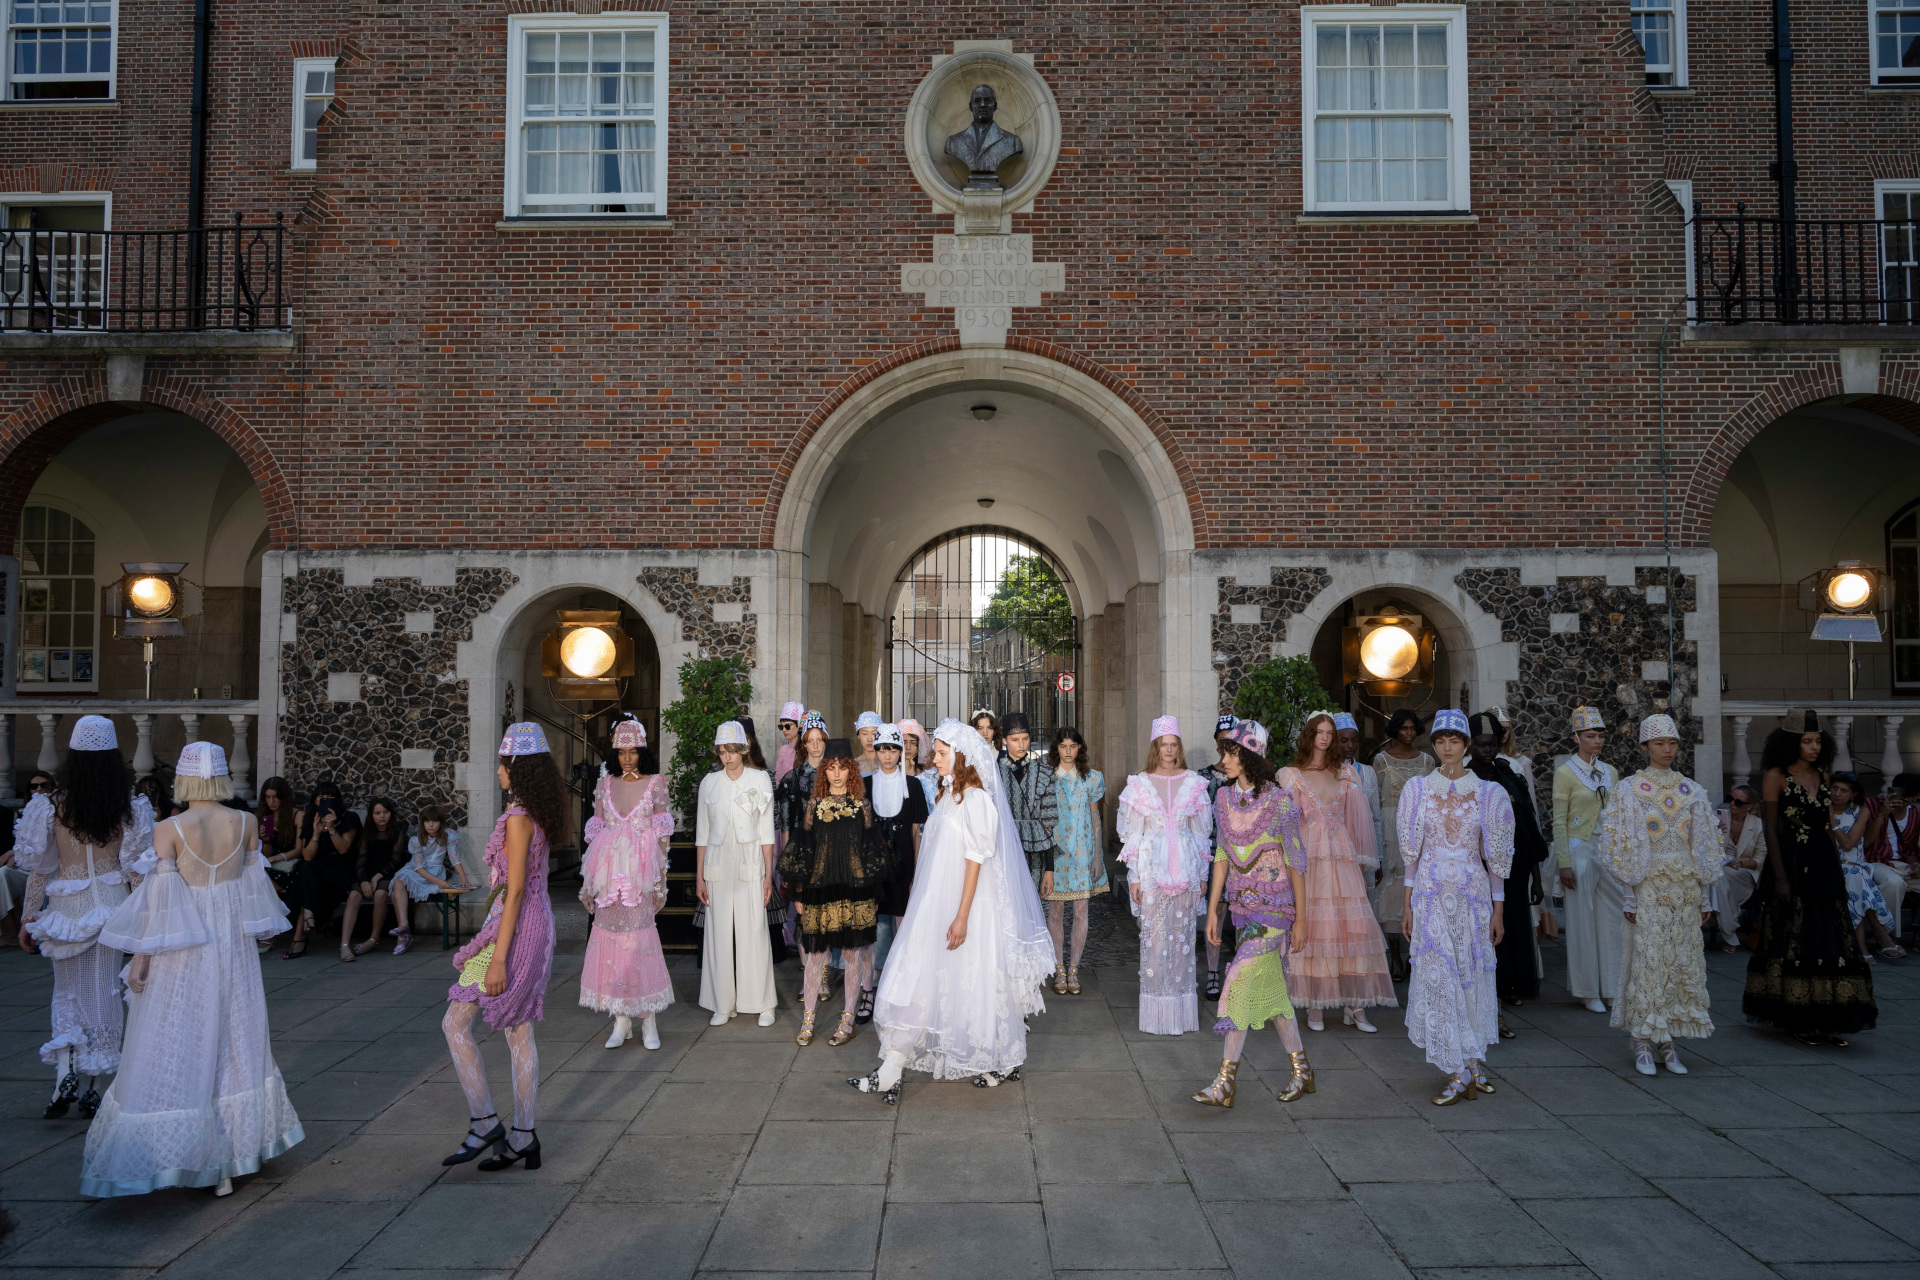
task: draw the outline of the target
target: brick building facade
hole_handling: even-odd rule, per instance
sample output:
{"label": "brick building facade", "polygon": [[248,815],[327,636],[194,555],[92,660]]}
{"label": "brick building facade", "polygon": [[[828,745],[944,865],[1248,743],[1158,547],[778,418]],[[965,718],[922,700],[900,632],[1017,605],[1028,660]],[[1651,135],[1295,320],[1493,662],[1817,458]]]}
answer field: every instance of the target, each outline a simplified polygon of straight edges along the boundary
{"label": "brick building facade", "polygon": [[[419,0],[327,6],[212,0],[204,218],[286,219],[286,332],[0,334],[0,545],[47,463],[81,435],[137,411],[185,414],[233,447],[259,487],[269,542],[260,571],[261,767],[299,777],[327,771],[491,808],[486,760],[501,717],[527,705],[529,660],[558,603],[614,596],[651,635],[662,705],[685,656],[740,651],[753,663],[758,716],[798,696],[839,724],[889,697],[887,631],[913,550],[986,516],[1058,557],[1081,621],[1079,714],[1107,770],[1135,767],[1146,720],[1163,709],[1208,724],[1251,661],[1307,651],[1348,613],[1393,601],[1430,619],[1449,661],[1436,705],[1510,703],[1541,762],[1564,748],[1565,711],[1584,699],[1622,725],[1670,692],[1708,759],[1719,760],[1721,663],[1714,513],[1727,469],[1769,423],[1821,401],[1920,429],[1920,358],[1911,327],[1688,324],[1688,200],[1772,216],[1773,87],[1767,7],[1713,0],[1317,6],[703,3],[657,11],[630,0]],[[116,231],[186,225],[194,5],[117,5],[113,95],[0,103],[0,202],[109,193]],[[1801,212],[1809,218],[1880,218],[1882,192],[1920,186],[1920,90],[1882,69],[1863,7],[1794,0]],[[646,201],[535,205],[538,39],[593,32],[650,35],[651,111],[640,134],[633,39],[623,98],[577,171]],[[1025,156],[1007,189],[1047,169],[1028,202],[981,220],[910,162],[911,142],[965,122],[940,69],[994,83],[1050,151]],[[965,229],[1026,237],[1059,278],[983,339],[902,277]],[[296,167],[296,59],[334,64],[310,170]],[[1684,70],[1651,77],[1634,17],[1683,25]]]}

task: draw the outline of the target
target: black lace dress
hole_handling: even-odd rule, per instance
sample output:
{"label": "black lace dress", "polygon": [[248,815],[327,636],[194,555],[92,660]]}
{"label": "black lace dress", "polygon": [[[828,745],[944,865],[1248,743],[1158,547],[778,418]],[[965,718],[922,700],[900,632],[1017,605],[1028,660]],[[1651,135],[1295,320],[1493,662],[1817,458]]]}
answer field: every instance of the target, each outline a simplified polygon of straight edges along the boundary
{"label": "black lace dress", "polygon": [[1871,969],[1860,951],[1852,928],[1842,864],[1831,836],[1828,786],[1824,778],[1813,797],[1789,776],[1778,802],[1779,853],[1790,889],[1787,902],[1776,901],[1773,858],[1765,859],[1748,910],[1757,923],[1748,937],[1754,953],[1748,966],[1742,1009],[1750,1022],[1796,1033],[1847,1033],[1874,1028],[1877,1020]]}
{"label": "black lace dress", "polygon": [[808,803],[801,828],[790,832],[778,866],[779,877],[801,909],[800,938],[802,951],[811,955],[833,949],[854,950],[872,946],[876,939],[878,900],[889,880],[887,851],[874,840],[872,810],[866,801],[830,795]]}

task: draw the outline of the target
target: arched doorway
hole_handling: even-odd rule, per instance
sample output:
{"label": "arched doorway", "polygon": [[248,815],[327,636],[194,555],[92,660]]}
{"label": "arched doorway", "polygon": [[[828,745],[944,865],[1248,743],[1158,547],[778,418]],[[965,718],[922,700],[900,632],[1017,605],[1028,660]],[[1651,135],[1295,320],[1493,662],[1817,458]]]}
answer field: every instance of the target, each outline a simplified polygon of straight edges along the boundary
{"label": "arched doorway", "polygon": [[994,526],[974,526],[942,535],[907,558],[894,582],[894,600],[887,614],[885,704],[880,711],[889,719],[912,717],[928,728],[948,717],[966,719],[975,709],[1024,713],[1041,739],[1058,726],[1080,724],[1077,690],[1081,651],[1079,614],[1071,597],[1072,577],[1056,555],[1016,533]]}
{"label": "arched doorway", "polygon": [[1197,602],[1192,508],[1169,449],[1125,395],[1087,373],[1030,351],[946,351],[892,367],[840,396],[796,457],[773,523],[773,544],[782,559],[780,625],[773,682],[777,699],[802,695],[840,731],[862,710],[880,708],[885,694],[886,643],[899,573],[917,552],[949,534],[988,522],[1053,555],[1081,622],[1075,713],[1098,757],[1133,759],[1150,718],[1169,710],[1193,718],[1211,711],[1207,623]]}
{"label": "arched doorway", "polygon": [[[115,717],[124,748],[144,769],[170,762],[191,733],[235,750],[235,732],[252,732],[253,707],[261,692],[261,560],[271,544],[270,520],[260,486],[246,462],[224,438],[187,414],[150,408],[128,412],[95,405],[44,427],[6,461],[14,483],[0,525],[15,532],[10,545],[19,591],[5,617],[5,688],[16,706],[12,762],[16,774],[64,750],[71,717],[94,709]],[[155,640],[150,708],[127,705],[148,692],[140,640],[118,637],[102,606],[102,591],[120,579],[124,563],[184,563],[185,634]]]}
{"label": "arched doorway", "polygon": [[[1364,743],[1377,744],[1385,738],[1387,721],[1398,708],[1412,709],[1426,723],[1437,709],[1472,705],[1475,670],[1475,649],[1470,632],[1453,609],[1430,593],[1407,587],[1383,586],[1355,593],[1333,606],[1314,635],[1309,652],[1322,686],[1340,707],[1354,714]],[[1414,617],[1434,632],[1432,680],[1429,686],[1396,696],[1375,696],[1347,680],[1349,663],[1345,648],[1348,630],[1364,618],[1390,613]]]}

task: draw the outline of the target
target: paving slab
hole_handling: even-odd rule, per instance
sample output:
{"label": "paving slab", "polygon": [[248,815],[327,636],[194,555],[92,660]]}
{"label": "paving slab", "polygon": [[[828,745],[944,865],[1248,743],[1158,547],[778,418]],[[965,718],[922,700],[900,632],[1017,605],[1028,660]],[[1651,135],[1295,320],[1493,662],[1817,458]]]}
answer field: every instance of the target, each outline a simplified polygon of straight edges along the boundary
{"label": "paving slab", "polygon": [[1601,1067],[1540,1068],[1520,1067],[1510,1069],[1503,1066],[1498,1070],[1501,1079],[1555,1114],[1563,1117],[1604,1114],[1671,1114],[1674,1108]]}
{"label": "paving slab", "polygon": [[1185,1185],[1133,1184],[1108,1187],[1057,1184],[1041,1188],[1054,1267],[1059,1268],[1115,1269],[1126,1267],[1147,1268],[1218,1267],[1223,1259],[1205,1215],[1191,1189]]}
{"label": "paving slab", "polygon": [[670,1080],[662,1084],[631,1125],[630,1132],[665,1134],[744,1133],[757,1132],[772,1104],[779,1085],[765,1082],[743,1082],[695,1083]]}
{"label": "paving slab", "polygon": [[1645,1116],[1586,1116],[1569,1118],[1570,1126],[1635,1174],[1648,1178],[1675,1177],[1777,1177],[1778,1170],[1726,1137],[1693,1120]]}
{"label": "paving slab", "polygon": [[730,1195],[755,1140],[754,1134],[671,1135],[625,1134],[614,1142],[580,1190],[580,1200],[649,1203],[724,1203]]}
{"label": "paving slab", "polygon": [[1324,1159],[1337,1178],[1346,1183],[1421,1181],[1472,1183],[1481,1181],[1479,1171],[1442,1137],[1416,1118],[1400,1119],[1302,1121],[1298,1128]]}
{"label": "paving slab", "polygon": [[[900,1133],[936,1133],[940,1134],[1024,1132],[1028,1128],[1027,1081],[1018,1082],[989,1089],[972,1087],[963,1082],[937,1082],[910,1076],[903,1082],[896,1123]],[[874,1098],[862,1096],[870,1109],[883,1110],[885,1105]]]}
{"label": "paving slab", "polygon": [[1410,1267],[1443,1267],[1569,1264],[1576,1260],[1507,1196],[1488,1184],[1402,1183],[1373,1183],[1354,1187],[1354,1199]]}
{"label": "paving slab", "polygon": [[1799,1180],[1819,1191],[1831,1194],[1920,1194],[1920,1165],[1890,1151],[1885,1147],[1846,1128],[1796,1129],[1729,1129],[1726,1136],[1788,1176]]}
{"label": "paving slab", "polygon": [[1023,1072],[1029,1112],[1032,1119],[1068,1120],[1091,1119],[1151,1119],[1155,1112],[1138,1075],[1129,1071]]}
{"label": "paving slab", "polygon": [[1297,1131],[1267,1133],[1172,1133],[1170,1137],[1194,1192],[1209,1206],[1222,1201],[1257,1200],[1345,1199],[1347,1192],[1309,1141]]}
{"label": "paving slab", "polygon": [[1764,1262],[1868,1262],[1910,1260],[1920,1264],[1920,1252],[1798,1181],[1779,1179],[1659,1179],[1655,1184],[1694,1215]]}
{"label": "paving slab", "polygon": [[1336,1276],[1343,1280],[1404,1280],[1411,1274],[1359,1205],[1351,1201],[1293,1201],[1210,1201],[1207,1215],[1236,1277],[1271,1277],[1275,1280],[1321,1280]]}
{"label": "paving slab", "polygon": [[575,1201],[565,1211],[516,1274],[516,1280],[690,1280],[710,1240],[721,1211],[719,1205],[649,1204]]}
{"label": "paving slab", "polygon": [[1031,1134],[1040,1183],[1112,1185],[1122,1183],[1185,1182],[1185,1173],[1164,1130],[1157,1121],[1036,1121]]}
{"label": "paving slab", "polygon": [[762,1126],[740,1180],[742,1185],[757,1184],[800,1185],[885,1184],[893,1148],[894,1126],[891,1117],[861,1121],[768,1121]]}
{"label": "paving slab", "polygon": [[835,1186],[813,1187],[764,1186],[738,1188],[725,1208],[701,1265],[706,1270],[869,1270],[874,1265],[883,1215],[884,1188],[873,1186]]}
{"label": "paving slab", "polygon": [[1570,1129],[1547,1132],[1506,1131],[1453,1133],[1448,1140],[1506,1195],[1518,1198],[1553,1197],[1628,1197],[1660,1195],[1660,1191],[1584,1137]]}
{"label": "paving slab", "polygon": [[415,1199],[353,1258],[352,1266],[397,1269],[464,1268],[478,1270],[517,1266],[542,1238],[575,1192],[573,1186],[547,1186],[534,1181],[539,1175],[514,1170],[515,1185],[434,1186]]}
{"label": "paving slab", "polygon": [[976,1280],[980,1276],[998,1280],[1051,1280],[1048,1231],[1039,1204],[973,1204],[960,1209],[945,1205],[893,1203],[887,1208],[874,1280]]}
{"label": "paving slab", "polygon": [[1022,1072],[1082,1072],[1086,1071],[1125,1072],[1134,1069],[1135,1061],[1125,1040],[1115,1031],[1087,1034],[1033,1034],[1028,1037],[1028,1058]]}
{"label": "paving slab", "polygon": [[941,1134],[900,1133],[894,1140],[891,1178],[887,1194],[890,1203],[943,1203],[948,1204],[1038,1202],[1039,1194],[1033,1142],[1026,1133],[961,1133]]}
{"label": "paving slab", "polygon": [[170,1271],[183,1277],[240,1277],[260,1275],[264,1259],[271,1259],[271,1274],[278,1280],[326,1280],[405,1208],[405,1196],[382,1203],[325,1202],[295,1194],[276,1193],[260,1201],[225,1227],[207,1237],[172,1264]]}
{"label": "paving slab", "polygon": [[1920,1195],[1836,1195],[1835,1202],[1873,1223],[1909,1245],[1920,1246]]}
{"label": "paving slab", "polygon": [[1772,1273],[1751,1255],[1671,1200],[1544,1199],[1521,1202],[1521,1207],[1580,1262],[1602,1280],[1768,1280]]}
{"label": "paving slab", "polygon": [[85,1261],[109,1267],[161,1267],[170,1263],[230,1223],[273,1188],[269,1184],[237,1181],[233,1195],[217,1198],[207,1189],[170,1189],[142,1196],[92,1202],[86,1209],[69,1217],[60,1229],[40,1235],[3,1260],[6,1266],[61,1266],[76,1261],[76,1241],[84,1241]]}
{"label": "paving slab", "polygon": [[404,1205],[432,1185],[446,1172],[439,1162],[460,1145],[458,1136],[362,1133],[348,1138],[285,1180],[280,1197],[321,1205],[336,1202]]}

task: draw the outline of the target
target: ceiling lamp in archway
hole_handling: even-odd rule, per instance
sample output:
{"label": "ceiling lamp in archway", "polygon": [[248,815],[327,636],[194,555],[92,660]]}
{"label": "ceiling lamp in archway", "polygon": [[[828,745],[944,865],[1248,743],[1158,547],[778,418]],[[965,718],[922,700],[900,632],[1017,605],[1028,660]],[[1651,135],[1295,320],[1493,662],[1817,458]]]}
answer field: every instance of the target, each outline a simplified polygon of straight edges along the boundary
{"label": "ceiling lamp in archway", "polygon": [[555,627],[542,641],[542,672],[556,701],[617,703],[623,693],[625,682],[634,672],[632,639],[622,630],[619,610],[557,610]]}
{"label": "ceiling lamp in archway", "polygon": [[1387,605],[1377,614],[1360,616],[1354,625],[1343,628],[1343,678],[1349,685],[1358,685],[1365,695],[1376,698],[1410,697],[1417,687],[1431,691],[1434,665],[1435,633],[1422,617]]}

